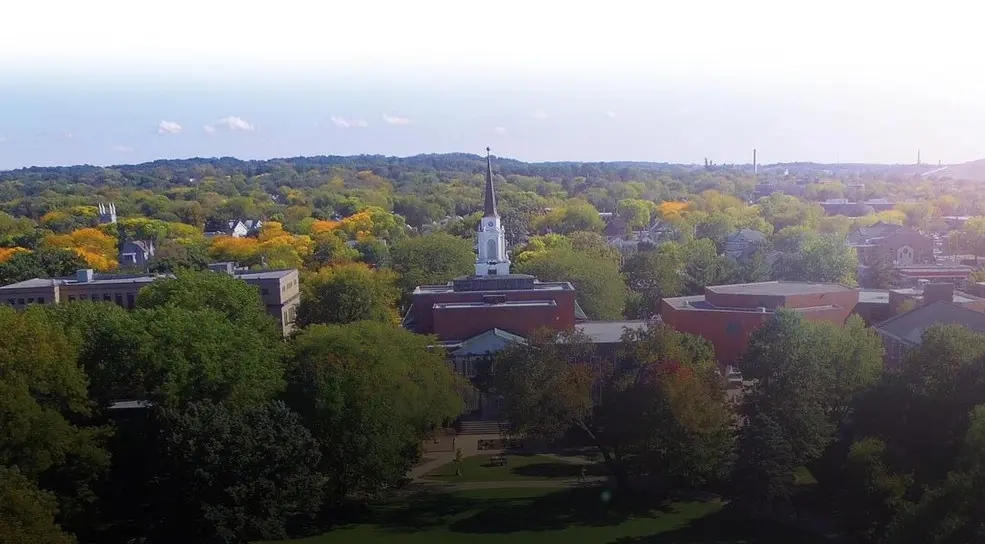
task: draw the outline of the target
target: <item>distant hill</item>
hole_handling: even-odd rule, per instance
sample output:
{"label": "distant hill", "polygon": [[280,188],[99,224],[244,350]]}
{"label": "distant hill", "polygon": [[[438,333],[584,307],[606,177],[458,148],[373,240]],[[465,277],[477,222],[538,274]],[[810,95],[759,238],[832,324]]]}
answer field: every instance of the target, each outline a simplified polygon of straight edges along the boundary
{"label": "distant hill", "polygon": [[945,178],[960,179],[976,181],[985,181],[985,159],[978,159],[980,160],[971,161],[954,165],[949,165],[944,169],[931,173],[926,177],[935,178]]}

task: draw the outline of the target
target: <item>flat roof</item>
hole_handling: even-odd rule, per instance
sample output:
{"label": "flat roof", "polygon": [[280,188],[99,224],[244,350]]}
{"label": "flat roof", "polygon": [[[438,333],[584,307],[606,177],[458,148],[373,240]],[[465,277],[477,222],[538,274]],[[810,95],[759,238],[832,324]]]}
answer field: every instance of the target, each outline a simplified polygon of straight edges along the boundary
{"label": "flat roof", "polygon": [[276,279],[284,277],[292,273],[297,272],[297,269],[289,268],[291,269],[283,269],[261,270],[234,274],[236,278],[245,280],[252,279]]}
{"label": "flat roof", "polygon": [[867,289],[863,289],[859,291],[859,303],[889,303],[889,290]]}
{"label": "flat roof", "polygon": [[855,289],[840,284],[830,283],[799,282],[791,281],[772,281],[765,282],[712,286],[706,287],[706,291],[718,294],[763,295],[785,296],[803,294],[812,294],[851,291]]}
{"label": "flat roof", "polygon": [[122,275],[118,276],[108,275],[97,275],[92,281],[86,282],[78,282],[75,277],[55,278],[35,278],[1,287],[0,290],[11,290],[50,287],[56,285],[72,286],[81,285],[118,285],[140,283],[150,283],[162,277],[157,275]]}
{"label": "flat roof", "polygon": [[508,301],[504,303],[487,303],[479,301],[473,302],[459,302],[437,303],[433,304],[432,308],[436,310],[445,309],[483,308],[488,307],[549,307],[556,306],[556,302],[552,300],[533,300],[529,301]]}
{"label": "flat roof", "polygon": [[[697,311],[710,311],[740,313],[771,314],[775,312],[776,308],[764,308],[764,311],[759,309],[759,307],[733,307],[717,306],[707,301],[704,295],[691,296],[668,298],[662,299],[676,310]],[[788,310],[801,313],[833,309],[838,308],[838,306],[828,304],[815,306],[794,308],[783,308]]]}
{"label": "flat roof", "polygon": [[639,320],[627,320],[623,321],[586,321],[575,324],[575,329],[589,337],[593,343],[617,343],[621,341],[623,333],[627,330],[645,330],[649,325],[647,321]]}
{"label": "flat roof", "polygon": [[532,289],[497,289],[466,291],[454,291],[454,287],[452,283],[440,285],[425,285],[417,286],[412,294],[426,294],[452,292],[462,292],[479,293],[483,292],[530,291],[552,291],[573,290],[572,285],[568,282],[540,282],[535,280]]}

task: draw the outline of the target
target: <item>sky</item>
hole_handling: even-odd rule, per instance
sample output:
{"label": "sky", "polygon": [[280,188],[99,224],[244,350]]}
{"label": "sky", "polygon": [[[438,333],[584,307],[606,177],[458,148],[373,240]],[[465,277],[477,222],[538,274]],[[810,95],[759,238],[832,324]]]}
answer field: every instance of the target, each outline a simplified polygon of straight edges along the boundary
{"label": "sky", "polygon": [[320,2],[289,0],[261,3],[224,0],[88,0],[17,1],[4,9],[8,24],[0,34],[0,169],[73,164],[108,165],[200,156],[233,156],[246,159],[316,155],[482,152],[488,144],[496,155],[531,161],[620,161],[748,163],[755,147],[761,163],[801,161],[913,163],[920,148],[923,161],[953,163],[985,158],[985,100],[985,58],[977,41],[981,8],[966,2],[941,1],[915,6],[885,0],[802,2],[764,0],[657,2],[613,0],[587,3],[536,0],[479,2],[441,0]]}

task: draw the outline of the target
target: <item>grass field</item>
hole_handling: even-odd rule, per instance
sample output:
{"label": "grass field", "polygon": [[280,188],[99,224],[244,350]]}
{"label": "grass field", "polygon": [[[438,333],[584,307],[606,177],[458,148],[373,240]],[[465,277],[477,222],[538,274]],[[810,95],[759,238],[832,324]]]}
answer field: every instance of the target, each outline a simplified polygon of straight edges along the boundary
{"label": "grass field", "polygon": [[630,501],[610,500],[601,489],[493,489],[418,496],[399,504],[376,508],[365,522],[344,526],[323,535],[288,541],[292,544],[395,543],[419,544],[484,543],[530,544],[548,542],[631,544],[817,544],[824,540],[794,529],[763,522],[752,522],[733,514],[716,501],[674,502],[655,509]]}
{"label": "grass field", "polygon": [[[494,466],[489,463],[493,455],[481,455],[464,458],[461,464],[461,476],[456,476],[455,462],[451,462],[428,473],[425,477],[452,482],[473,482],[546,480],[559,479],[578,479],[582,465],[565,462],[552,457],[530,454],[509,454],[507,466]],[[587,466],[588,475],[598,475],[602,470],[602,466]]]}

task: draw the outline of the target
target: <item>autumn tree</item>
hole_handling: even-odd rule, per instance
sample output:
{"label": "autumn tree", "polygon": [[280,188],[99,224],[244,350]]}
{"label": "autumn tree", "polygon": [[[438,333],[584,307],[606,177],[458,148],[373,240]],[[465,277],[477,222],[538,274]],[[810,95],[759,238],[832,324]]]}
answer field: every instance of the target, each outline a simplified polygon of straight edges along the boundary
{"label": "autumn tree", "polygon": [[87,262],[74,251],[65,249],[46,249],[42,248],[34,251],[19,251],[12,254],[0,263],[0,286],[35,278],[53,278],[74,275],[78,270],[89,266]]}
{"label": "autumn tree", "polygon": [[42,247],[51,248],[69,249],[75,252],[86,261],[89,266],[97,270],[106,271],[115,269],[117,265],[117,256],[116,239],[95,228],[81,228],[64,235],[51,234],[45,237],[42,243]]}
{"label": "autumn tree", "polygon": [[588,316],[594,319],[615,319],[622,316],[627,294],[626,288],[616,259],[603,256],[593,251],[578,251],[574,249],[560,248],[537,253],[516,267],[516,272],[533,275],[542,281],[570,281],[577,292],[579,302]]}

